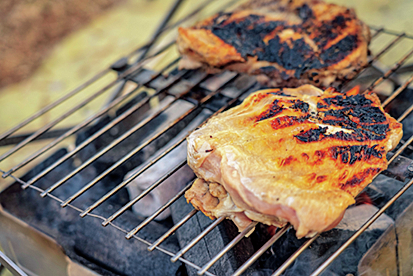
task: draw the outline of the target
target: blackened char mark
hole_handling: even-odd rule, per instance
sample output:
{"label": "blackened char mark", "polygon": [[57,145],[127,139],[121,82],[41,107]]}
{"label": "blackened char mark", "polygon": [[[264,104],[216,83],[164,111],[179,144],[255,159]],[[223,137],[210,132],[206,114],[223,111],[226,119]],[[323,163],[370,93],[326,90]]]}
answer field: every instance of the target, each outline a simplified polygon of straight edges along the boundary
{"label": "blackened char mark", "polygon": [[293,136],[296,138],[301,141],[306,143],[310,142],[314,142],[319,141],[323,138],[325,133],[326,133],[328,128],[326,127],[320,127],[316,129],[312,129],[305,131],[300,132],[300,134]]}
{"label": "blackened char mark", "polygon": [[358,186],[364,182],[367,177],[372,176],[378,173],[382,169],[378,168],[369,168],[355,175],[347,181],[345,183],[341,183],[340,185],[341,187],[340,188],[344,190],[350,189],[355,187]]}
{"label": "blackened char mark", "polygon": [[[325,124],[342,127],[343,128],[353,130],[360,129],[365,135],[369,135],[369,133],[381,136],[386,134],[389,130],[389,123],[382,123],[388,121],[383,113],[379,114],[367,113],[363,115],[357,114],[355,113],[363,113],[363,106],[357,110],[359,111],[345,109],[337,110],[329,110],[325,112],[324,111],[325,117],[322,121]],[[352,121],[347,115],[353,115]]]}
{"label": "blackened char mark", "polygon": [[277,63],[283,67],[288,70],[295,70],[294,77],[299,78],[304,71],[311,69],[322,68],[323,66],[317,58],[312,48],[305,42],[303,38],[292,40],[290,38],[291,48],[287,41],[281,43],[279,35],[268,41],[268,45],[264,47],[262,52],[258,52],[258,60],[273,62]]}
{"label": "blackened char mark", "polygon": [[330,118],[328,119],[330,120],[334,120],[331,118],[329,117],[334,117],[334,119],[344,120],[348,120],[350,121],[346,115],[347,115],[351,112],[351,108],[344,108],[342,109],[334,109],[326,110],[324,113],[325,116]]}
{"label": "blackened char mark", "polygon": [[359,126],[354,122],[350,120],[346,117],[342,118],[343,117],[336,117],[333,119],[323,119],[322,122],[324,124],[340,127],[346,129],[353,130],[358,128]]}
{"label": "blackened char mark", "polygon": [[353,109],[350,114],[351,116],[357,117],[361,124],[362,123],[381,123],[386,121],[386,117],[380,109],[379,107],[369,106],[365,106],[361,108]]}
{"label": "blackened char mark", "polygon": [[368,99],[363,95],[358,94],[353,96],[338,95],[334,97],[326,98],[323,99],[324,101],[328,106],[333,105],[344,107],[360,107],[370,105],[374,102]]}
{"label": "blackened char mark", "polygon": [[346,25],[346,19],[343,15],[339,15],[337,16],[332,20],[331,25],[335,28],[344,28]]}
{"label": "blackened char mark", "polygon": [[387,135],[378,135],[374,133],[360,128],[352,129],[351,133],[340,131],[330,134],[326,135],[327,127],[320,127],[318,128],[300,132],[300,134],[294,136],[299,140],[306,143],[315,142],[321,141],[328,138],[345,141],[356,141],[360,142],[373,141],[380,141],[385,139]]}
{"label": "blackened char mark", "polygon": [[390,130],[389,128],[389,124],[375,124],[371,125],[363,125],[362,128],[367,132],[371,132],[378,135],[384,135]]}
{"label": "blackened char mark", "polygon": [[337,132],[326,137],[330,137],[335,139],[339,139],[345,141],[357,141],[361,142],[372,141],[380,141],[385,139],[387,137],[384,135],[378,135],[372,132],[362,129],[354,129],[352,133],[346,133],[342,131]]}
{"label": "blackened char mark", "polygon": [[211,26],[205,26],[206,29],[210,29],[212,33],[228,44],[233,46],[241,55],[244,58],[255,55],[257,49],[261,49],[265,47],[265,44],[263,40],[265,36],[274,30],[279,25],[284,23],[281,21],[275,21],[259,22],[265,17],[251,14],[240,20],[228,22],[225,18],[229,18],[232,13],[226,13],[228,14],[221,15],[216,18]]}
{"label": "blackened char mark", "polygon": [[[294,77],[299,78],[305,71],[313,69],[322,69],[338,62],[346,57],[357,47],[358,39],[356,35],[349,35],[327,49],[316,52],[307,44],[303,38],[297,39],[290,39],[281,43],[280,37],[277,35],[266,43],[262,40],[276,29],[280,31],[287,29],[291,29],[295,32],[309,35],[315,32],[317,34],[314,39],[319,49],[323,49],[328,42],[337,37],[337,28],[344,25],[346,18],[338,16],[331,21],[322,22],[321,26],[315,26],[312,22],[314,17],[311,8],[305,4],[297,9],[297,13],[303,20],[305,24],[297,25],[289,25],[284,21],[265,21],[264,16],[251,14],[243,18],[232,21],[231,17],[232,13],[223,13],[216,16],[211,25],[201,27],[209,30],[227,44],[231,45],[240,53],[243,58],[250,56],[257,56],[259,61],[265,61],[277,63],[288,70],[294,70]],[[272,68],[264,68],[260,70],[265,74],[272,74]],[[282,78],[286,80],[292,77],[284,71],[280,71],[283,73]]]}
{"label": "blackened char mark", "polygon": [[300,100],[293,100],[294,104],[290,107],[293,109],[298,109],[303,112],[306,113],[309,111],[309,104]]}
{"label": "blackened char mark", "polygon": [[324,21],[319,24],[315,26],[311,26],[305,30],[308,35],[315,35],[314,40],[319,47],[324,49],[328,42],[333,40],[337,38],[338,36],[346,26],[346,21],[355,19],[348,16],[344,17],[342,14],[338,14],[333,20],[329,21]]}
{"label": "blackened char mark", "polygon": [[383,156],[382,154],[384,151],[377,150],[376,147],[379,145],[374,145],[373,147],[369,147],[366,145],[355,145],[351,146],[342,146],[334,147],[330,148],[332,158],[337,159],[341,158],[342,163],[349,164],[351,165],[358,161],[364,160],[364,161],[368,160],[373,157],[381,159]]}
{"label": "blackened char mark", "polygon": [[344,38],[321,53],[320,58],[326,64],[331,65],[336,63],[340,61],[350,54],[357,46],[357,44],[358,40],[356,35],[349,35]]}
{"label": "blackened char mark", "polygon": [[284,110],[283,106],[279,106],[278,103],[279,101],[276,99],[269,107],[269,108],[258,116],[257,117],[255,121],[257,122],[271,118],[282,112],[283,108]]}
{"label": "blackened char mark", "polygon": [[[367,136],[369,132],[373,135],[385,135],[389,130],[389,125],[386,117],[379,107],[368,105],[363,105],[367,102],[363,100],[357,102],[353,101],[356,96],[352,97],[348,97],[350,100],[344,98],[338,95],[339,100],[332,98],[327,98],[324,100],[330,103],[334,102],[338,105],[346,105],[348,106],[341,109],[333,109],[323,112],[325,116],[322,123],[349,129],[354,129],[361,128]],[[358,99],[363,96],[357,95]],[[367,101],[371,103],[372,102],[369,100]],[[358,102],[361,105],[357,105]]]}

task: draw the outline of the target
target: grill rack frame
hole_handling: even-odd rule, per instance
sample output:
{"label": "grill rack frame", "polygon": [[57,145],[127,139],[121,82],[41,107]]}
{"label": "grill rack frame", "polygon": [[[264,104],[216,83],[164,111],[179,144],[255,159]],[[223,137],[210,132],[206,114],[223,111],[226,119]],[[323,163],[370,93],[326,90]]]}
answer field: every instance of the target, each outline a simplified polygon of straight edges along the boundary
{"label": "grill rack frame", "polygon": [[[191,182],[177,194],[166,204],[135,228],[129,231],[120,227],[113,221],[127,209],[143,197],[138,196],[108,218],[92,213],[93,209],[125,186],[142,173],[183,142],[186,137],[180,140],[161,155],[153,160],[146,166],[113,189],[94,204],[85,209],[78,208],[71,202],[113,170],[113,166],[109,168],[107,174],[104,173],[85,185],[86,189],[79,190],[75,195],[65,199],[58,198],[50,193],[76,174],[64,178],[54,188],[44,190],[33,184],[64,161],[72,157],[85,146],[89,143],[131,114],[145,103],[159,94],[166,91],[180,80],[182,76],[178,76],[164,87],[157,90],[155,94],[149,96],[127,111],[123,112],[119,118],[109,123],[96,135],[92,135],[93,139],[87,139],[85,144],[70,152],[56,163],[26,182],[13,174],[52,148],[64,139],[82,129],[129,97],[137,89],[148,85],[159,77],[179,60],[175,60],[143,83],[139,83],[137,88],[131,92],[116,98],[107,106],[93,116],[90,122],[84,121],[66,132],[40,150],[9,170],[0,170],[4,178],[9,177],[22,184],[22,189],[31,188],[40,193],[42,197],[48,197],[59,202],[62,207],[69,207],[79,212],[81,217],[89,216],[102,220],[103,227],[109,225],[124,233],[127,239],[133,238],[147,245],[150,251],[156,249],[170,256],[173,262],[178,260],[198,270],[199,274],[214,275],[207,270],[233,246],[243,238],[249,231],[242,232],[226,246],[212,259],[201,267],[184,258],[182,255],[224,220],[221,218],[214,221],[186,246],[176,253],[160,247],[161,243],[198,212],[194,209],[156,241],[152,243],[138,236],[137,233],[163,211],[181,197],[192,184]],[[120,72],[117,79],[94,94],[95,95],[102,93],[123,80],[129,80],[143,69],[144,62],[159,55],[175,43],[172,41],[152,55],[145,57],[161,33],[172,29],[196,14],[208,5],[210,1],[206,1],[188,15],[177,22],[166,26],[166,19],[155,36],[148,43],[129,54],[128,59],[140,53],[136,62],[124,72]],[[413,184],[413,178],[389,201],[320,266],[311,275],[319,275],[333,261],[370,225]],[[35,119],[69,99],[112,70],[108,68],[99,73],[83,84],[8,131],[0,135],[0,141],[5,139]],[[382,34],[392,35],[394,39],[372,58],[369,61],[368,65],[359,72],[355,79],[371,66],[383,55],[392,49],[396,44],[404,39],[413,40],[413,36],[402,33],[393,32],[383,28],[369,27],[376,32],[372,36],[372,40]],[[166,128],[135,149],[137,153],[179,121],[200,106],[213,96],[218,94],[229,84],[239,77],[237,73],[220,87],[206,96],[188,112],[183,115]],[[0,162],[47,131],[60,121],[64,119],[80,108],[82,104],[78,104],[70,114],[65,114],[54,122],[48,124],[26,138],[0,157]],[[239,275],[253,263],[292,226],[288,225],[282,228],[245,262],[233,275]],[[382,76],[376,79],[363,93],[371,91],[381,83],[393,75],[413,53],[413,48],[385,72],[382,72]],[[274,271],[273,275],[281,275],[285,270],[318,236],[318,234],[305,242],[284,264]],[[413,81],[413,75],[401,85],[381,105],[386,106],[408,87]],[[256,84],[254,82],[250,87],[246,87],[240,94],[218,110],[211,117],[235,104],[241,96],[253,90]],[[185,164],[185,162],[178,165],[144,191],[145,195],[161,183]],[[390,165],[413,141],[413,135],[406,141],[401,141],[402,145],[388,162]],[[149,119],[138,123],[137,130],[167,109],[168,106]],[[405,119],[413,110],[413,104],[398,118],[399,123]],[[205,75],[194,87],[200,84],[212,76]],[[176,98],[174,94],[167,94],[175,97],[174,102],[190,91],[190,89]],[[174,5],[174,9],[182,0],[178,0]],[[248,229],[252,229],[256,223],[252,223]],[[351,79],[342,86],[347,87]],[[129,136],[122,136],[121,142]],[[114,145],[107,150],[113,149]]]}

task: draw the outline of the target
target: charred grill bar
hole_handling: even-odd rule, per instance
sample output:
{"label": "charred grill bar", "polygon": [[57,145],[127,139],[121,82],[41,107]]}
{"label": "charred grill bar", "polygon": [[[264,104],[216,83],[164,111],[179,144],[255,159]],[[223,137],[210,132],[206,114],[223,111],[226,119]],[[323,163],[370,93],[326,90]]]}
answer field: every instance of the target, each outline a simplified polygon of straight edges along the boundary
{"label": "charred grill bar", "polygon": [[[212,259],[205,263],[195,263],[186,259],[183,255],[222,222],[222,218],[216,220],[196,237],[177,252],[170,251],[160,245],[198,213],[195,209],[191,211],[155,241],[151,242],[137,234],[166,209],[179,200],[192,183],[187,184],[167,202],[150,216],[130,230],[124,229],[115,222],[130,208],[184,166],[185,162],[180,163],[164,175],[159,175],[158,179],[138,196],[132,199],[107,217],[92,212],[108,200],[184,142],[187,135],[165,149],[161,155],[151,157],[148,163],[118,184],[86,208],[80,208],[75,205],[77,199],[135,155],[148,147],[163,135],[201,108],[210,109],[212,116],[236,104],[249,93],[259,88],[255,81],[247,80],[236,74],[209,75],[198,72],[171,70],[178,60],[175,60],[164,68],[143,81],[137,81],[138,87],[132,91],[118,97],[90,118],[63,133],[49,144],[36,152],[12,168],[4,168],[0,169],[4,178],[9,177],[21,184],[24,189],[29,188],[39,192],[42,197],[48,197],[60,203],[62,207],[68,207],[78,211],[81,217],[92,217],[101,221],[103,226],[109,225],[124,233],[127,239],[135,239],[146,245],[150,251],[157,250],[169,255],[173,262],[178,260],[197,270],[199,275],[215,275],[207,270],[219,260],[249,232],[256,224],[252,224],[218,252]],[[84,185],[73,194],[67,194],[65,198],[56,197],[52,192],[63,187],[65,183],[106,153],[113,150],[116,146],[160,116],[178,100],[193,104],[191,108],[169,124],[147,139]],[[70,173],[54,184],[44,189],[35,185],[37,182],[88,146],[92,144],[104,134],[121,123],[134,113],[161,95],[171,97],[173,100],[136,124],[109,144],[101,149]],[[144,97],[109,122],[56,161],[26,181],[15,175],[21,169],[43,155],[66,138],[85,129],[109,111],[116,108],[125,100],[130,98],[141,87],[155,88],[155,93]],[[71,109],[60,117],[36,131],[0,157],[0,162],[38,138],[59,122],[69,116],[81,107],[87,104],[97,95],[106,91],[121,81],[135,81],[138,76],[145,72],[144,63],[174,45],[172,41],[155,53],[120,71],[117,79]],[[87,82],[38,112],[15,127],[0,136],[0,141],[6,139],[31,122],[70,99],[94,82],[111,71],[111,69],[105,69]],[[411,179],[402,189],[356,232],[311,275],[319,275],[333,261],[393,203],[413,184]],[[394,38],[369,60],[368,67],[359,72],[358,77],[366,71],[382,56],[403,40],[413,41],[413,36],[395,33],[382,28],[371,28],[375,31],[372,37],[372,44],[382,34],[390,35]],[[282,236],[292,227],[288,225],[280,229],[242,265],[232,275],[239,275],[247,269]],[[408,52],[387,71],[371,82],[366,83],[367,87],[363,93],[371,91],[394,74],[413,54],[413,49]],[[272,275],[280,275],[320,236],[319,235],[305,241]],[[383,108],[388,105],[407,89],[413,80],[413,75],[394,90],[393,94],[383,101]],[[390,165],[413,143],[413,135],[402,144],[388,161]],[[207,1],[177,23],[164,27],[163,31],[169,30],[195,15],[205,7],[209,1]],[[140,56],[156,43],[156,36],[151,42],[127,56],[130,60],[136,55]],[[202,97],[192,95],[194,91],[207,86],[211,88]],[[413,110],[413,104],[399,116],[398,121],[402,122]],[[213,99],[226,98],[225,102],[219,106],[214,106]],[[350,87],[353,80],[348,80],[343,87]],[[207,84],[216,78],[218,85]],[[166,78],[162,75],[167,71],[173,72]],[[180,86],[180,84],[188,79],[192,81]],[[162,79],[161,85],[154,85]],[[245,84],[239,88],[239,83]]]}

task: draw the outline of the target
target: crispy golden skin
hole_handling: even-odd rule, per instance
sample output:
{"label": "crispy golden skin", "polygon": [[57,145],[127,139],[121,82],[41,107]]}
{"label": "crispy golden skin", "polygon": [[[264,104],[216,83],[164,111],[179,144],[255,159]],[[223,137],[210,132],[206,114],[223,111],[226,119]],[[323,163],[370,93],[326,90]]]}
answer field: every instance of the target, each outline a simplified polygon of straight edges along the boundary
{"label": "crispy golden skin", "polygon": [[180,28],[177,41],[179,50],[183,57],[180,62],[180,67],[190,69],[202,67],[214,72],[226,69],[260,76],[259,80],[272,86],[289,87],[308,83],[318,86],[330,87],[335,81],[352,78],[361,67],[367,64],[368,46],[370,39],[369,28],[357,18],[353,10],[333,4],[329,4],[316,0],[256,0],[250,1],[231,12],[217,14],[189,28]]}
{"label": "crispy golden skin", "polygon": [[[187,200],[210,217],[226,216],[232,218],[242,230],[248,223],[245,218],[280,227],[289,221],[297,231],[297,237],[307,236],[333,227],[338,223],[346,208],[354,202],[354,197],[371,182],[376,174],[387,168],[386,153],[396,146],[402,135],[402,125],[383,111],[376,94],[358,95],[341,94],[331,89],[324,92],[310,85],[306,85],[295,89],[272,89],[255,92],[244,100],[242,104],[218,115],[188,137],[188,163],[199,178],[196,183],[185,195]],[[222,189],[215,185],[222,185]]]}

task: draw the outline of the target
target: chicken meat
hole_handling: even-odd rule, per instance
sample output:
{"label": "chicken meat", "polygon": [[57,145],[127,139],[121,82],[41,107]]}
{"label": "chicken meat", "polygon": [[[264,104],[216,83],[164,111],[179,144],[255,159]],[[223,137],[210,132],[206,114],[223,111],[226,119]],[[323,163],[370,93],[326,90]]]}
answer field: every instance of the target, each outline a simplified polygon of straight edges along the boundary
{"label": "chicken meat", "polygon": [[387,168],[386,154],[397,145],[402,136],[402,125],[384,111],[377,96],[373,94],[340,93],[330,88],[324,91],[310,85],[304,85],[295,89],[290,88],[261,90],[252,94],[245,99],[242,104],[212,118],[204,125],[195,131],[187,138],[188,144],[187,157],[188,163],[198,178],[185,195],[188,202],[211,218],[224,217],[232,219],[241,231],[252,221],[280,227],[289,223],[295,228],[297,237],[309,236],[332,228],[340,221],[346,208],[355,202],[354,197],[370,183],[375,175]]}
{"label": "chicken meat", "polygon": [[352,79],[361,67],[367,64],[368,46],[370,39],[369,27],[357,18],[354,10],[334,4],[328,4],[318,0],[252,0],[229,12],[221,12],[188,28],[183,27],[179,28],[177,42],[178,49],[182,56],[180,63],[180,68],[193,69],[201,67],[212,73],[222,70],[229,70],[256,75],[261,82],[273,87],[296,87],[303,84],[311,84],[321,87],[328,87],[345,79]]}

